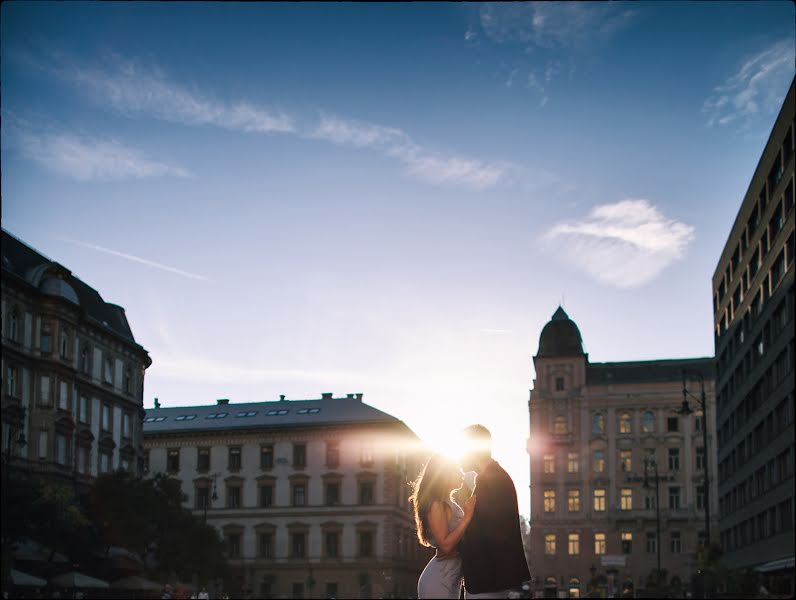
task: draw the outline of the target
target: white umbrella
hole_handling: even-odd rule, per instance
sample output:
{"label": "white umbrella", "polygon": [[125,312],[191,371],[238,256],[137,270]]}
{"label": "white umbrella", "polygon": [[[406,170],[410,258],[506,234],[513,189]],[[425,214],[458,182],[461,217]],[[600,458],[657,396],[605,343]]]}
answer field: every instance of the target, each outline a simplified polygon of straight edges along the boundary
{"label": "white umbrella", "polygon": [[54,586],[69,588],[92,588],[105,589],[109,588],[109,584],[106,582],[81,573],[72,571],[55,577],[49,581]]}
{"label": "white umbrella", "polygon": [[12,584],[19,586],[24,586],[43,587],[47,584],[46,580],[12,569],[10,575]]}

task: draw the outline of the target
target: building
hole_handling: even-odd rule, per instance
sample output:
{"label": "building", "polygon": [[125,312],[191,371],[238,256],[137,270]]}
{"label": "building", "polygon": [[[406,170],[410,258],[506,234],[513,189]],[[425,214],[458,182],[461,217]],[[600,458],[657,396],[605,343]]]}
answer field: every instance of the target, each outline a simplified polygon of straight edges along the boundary
{"label": "building", "polygon": [[[530,424],[531,524],[531,565],[535,591],[548,596],[568,593],[570,597],[585,596],[593,585],[602,597],[627,590],[642,592],[659,561],[673,585],[687,586],[695,569],[696,552],[705,539],[704,449],[702,429],[706,424],[701,412],[689,417],[680,415],[684,386],[698,398],[701,394],[699,379],[704,380],[709,444],[715,442],[713,381],[715,364],[712,358],[631,362],[589,363],[578,327],[560,306],[542,331],[534,362],[536,375],[529,399]],[[711,476],[710,505],[716,504],[715,477]],[[715,474],[715,451],[711,452],[710,472]]]}
{"label": "building", "polygon": [[44,256],[3,229],[2,234],[2,438],[3,464],[25,468],[28,472],[62,479],[75,485],[88,484],[97,474],[122,469],[137,471],[143,466],[142,404],[145,369],[151,364],[147,351],[135,341],[122,307],[105,302],[97,291],[73,275],[67,268]]}
{"label": "building", "polygon": [[794,359],[794,138],[794,87],[792,83],[751,181],[713,275],[715,351],[718,362],[717,370],[720,537],[726,566],[733,568],[752,568],[773,577],[768,589],[792,595],[794,591]]}
{"label": "building", "polygon": [[181,480],[187,505],[221,532],[234,576],[223,587],[238,597],[321,597],[362,598],[415,596],[418,578],[430,555],[418,544],[410,504],[408,482],[414,480],[427,453],[413,432],[402,421],[364,403],[360,393],[337,399],[325,393],[320,400],[280,401],[234,404],[219,399],[215,405],[147,409],[144,424],[149,473],[167,473]]}

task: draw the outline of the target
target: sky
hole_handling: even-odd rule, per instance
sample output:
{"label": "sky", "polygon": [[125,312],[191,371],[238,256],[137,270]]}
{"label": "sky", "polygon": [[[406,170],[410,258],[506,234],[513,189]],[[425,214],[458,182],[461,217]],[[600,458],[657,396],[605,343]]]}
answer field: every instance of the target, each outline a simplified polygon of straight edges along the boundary
{"label": "sky", "polygon": [[2,227],[66,267],[112,302],[124,306],[136,339],[154,360],[145,378],[144,407],[208,404],[227,397],[234,403],[364,393],[364,401],[403,420],[434,447],[475,421],[492,429],[496,457],[516,480],[521,512],[528,514],[528,397],[540,332],[560,303],[582,331],[585,350],[593,362],[712,356],[711,276],[794,73],[794,4],[787,2],[728,3],[296,4],[244,3],[6,3],[0,9],[0,76],[2,80]]}

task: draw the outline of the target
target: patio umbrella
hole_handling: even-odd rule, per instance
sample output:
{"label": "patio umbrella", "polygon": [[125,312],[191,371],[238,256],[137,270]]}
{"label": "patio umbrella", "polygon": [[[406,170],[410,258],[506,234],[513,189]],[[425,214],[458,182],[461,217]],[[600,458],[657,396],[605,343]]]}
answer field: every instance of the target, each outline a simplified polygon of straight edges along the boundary
{"label": "patio umbrella", "polygon": [[44,587],[47,583],[46,580],[12,569],[10,573],[11,581],[13,585],[22,586]]}
{"label": "patio umbrella", "polygon": [[72,571],[55,577],[50,580],[51,585],[60,587],[71,588],[90,588],[105,589],[109,588],[109,583],[75,571]]}
{"label": "patio umbrella", "polygon": [[139,576],[129,576],[114,581],[110,584],[110,588],[114,589],[133,590],[161,590],[164,586],[158,583]]}

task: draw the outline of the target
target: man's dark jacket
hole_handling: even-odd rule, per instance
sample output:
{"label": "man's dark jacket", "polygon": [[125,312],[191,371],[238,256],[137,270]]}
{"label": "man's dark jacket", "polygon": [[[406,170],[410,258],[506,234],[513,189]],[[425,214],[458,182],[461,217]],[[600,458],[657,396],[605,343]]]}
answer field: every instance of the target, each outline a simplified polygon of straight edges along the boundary
{"label": "man's dark jacket", "polygon": [[529,580],[530,575],[522,543],[516,491],[513,482],[508,474],[496,461],[491,461],[477,478],[474,494],[477,498],[475,513],[459,545],[466,591],[472,594],[499,591],[516,587]]}

